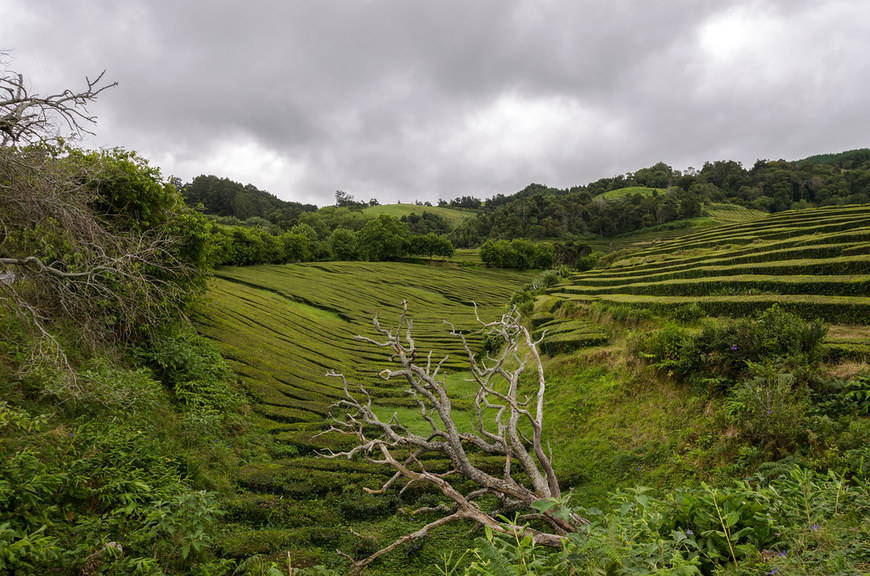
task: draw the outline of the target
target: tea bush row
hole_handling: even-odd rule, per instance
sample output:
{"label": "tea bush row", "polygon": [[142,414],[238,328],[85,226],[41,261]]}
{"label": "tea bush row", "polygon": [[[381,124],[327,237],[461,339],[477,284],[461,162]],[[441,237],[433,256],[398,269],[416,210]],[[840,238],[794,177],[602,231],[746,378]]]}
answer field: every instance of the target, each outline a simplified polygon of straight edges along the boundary
{"label": "tea bush row", "polygon": [[741,294],[762,293],[777,294],[798,294],[828,296],[864,296],[870,293],[870,276],[779,276],[741,275],[739,276],[719,276],[678,280],[665,280],[658,282],[638,282],[609,286],[570,286],[562,288],[568,293],[592,295],[601,294],[625,294],[667,296],[706,296],[720,293]]}
{"label": "tea bush row", "polygon": [[[870,259],[861,255],[823,259],[806,259],[782,260],[726,266],[727,265],[689,266],[683,269],[667,272],[642,273],[605,277],[574,276],[571,282],[599,286],[611,286],[637,282],[647,282],[699,278],[707,276],[733,276],[757,273],[757,274],[790,276],[795,275],[863,275],[870,274]],[[570,285],[559,289],[565,291],[570,290]]]}
{"label": "tea bush row", "polygon": [[579,275],[579,278],[601,280],[613,277],[624,277],[630,272],[629,277],[639,275],[647,271],[654,271],[658,273],[673,272],[696,267],[700,265],[717,266],[772,262],[785,260],[818,259],[834,258],[842,256],[867,254],[870,249],[870,245],[867,241],[870,237],[869,233],[863,242],[845,242],[832,244],[827,242],[818,244],[797,246],[792,243],[787,247],[778,248],[773,246],[767,246],[750,249],[734,250],[727,248],[697,256],[678,257],[674,256],[660,260],[649,260],[651,256],[646,256],[634,258],[611,268]]}
{"label": "tea bush row", "polygon": [[759,313],[775,305],[788,312],[806,318],[817,318],[827,322],[850,324],[865,324],[870,316],[870,298],[829,296],[824,297],[801,295],[782,295],[710,296],[706,297],[674,296],[667,297],[653,296],[640,296],[619,294],[595,296],[574,295],[565,293],[566,298],[583,304],[603,306],[607,308],[627,310],[631,308],[639,309],[637,314],[673,316],[682,320],[696,319],[703,316],[744,317]]}

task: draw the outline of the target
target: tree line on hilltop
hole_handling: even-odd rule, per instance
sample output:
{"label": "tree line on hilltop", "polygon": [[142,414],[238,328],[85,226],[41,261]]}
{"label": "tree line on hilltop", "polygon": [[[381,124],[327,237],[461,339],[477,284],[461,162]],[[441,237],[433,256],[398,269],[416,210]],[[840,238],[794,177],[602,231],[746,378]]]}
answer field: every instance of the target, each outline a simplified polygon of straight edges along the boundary
{"label": "tree line on hilltop", "polygon": [[[284,201],[267,192],[217,176],[199,176],[187,185],[177,182],[187,203],[214,218],[218,264],[237,265],[324,260],[395,260],[412,256],[451,257],[454,246],[464,248],[486,247],[480,252],[485,265],[501,267],[535,267],[555,262],[571,264],[589,253],[577,244],[595,237],[609,237],[701,216],[706,204],[727,203],[768,212],[807,207],[870,202],[870,148],[816,156],[795,162],[758,160],[749,170],[736,161],[708,161],[699,169],[676,170],[664,163],[562,190],[535,183],[512,195],[498,194],[484,201],[468,195],[438,202],[439,206],[473,211],[474,215],[456,226],[420,202],[420,212],[400,217],[364,213],[364,209],[380,204],[374,199],[362,203],[346,192],[337,191],[335,205],[323,207]],[[531,244],[554,243],[531,250],[525,245],[511,248],[511,241],[525,240]]]}

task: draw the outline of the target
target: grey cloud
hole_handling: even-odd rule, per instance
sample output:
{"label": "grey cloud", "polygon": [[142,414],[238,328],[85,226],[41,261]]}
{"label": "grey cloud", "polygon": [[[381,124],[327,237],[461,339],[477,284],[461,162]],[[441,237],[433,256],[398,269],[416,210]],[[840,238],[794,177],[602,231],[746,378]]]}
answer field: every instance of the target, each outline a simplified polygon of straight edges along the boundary
{"label": "grey cloud", "polygon": [[[679,168],[725,157],[751,163],[756,157],[789,157],[866,146],[867,107],[862,103],[870,77],[867,62],[870,10],[862,0],[799,1],[619,0],[608,2],[549,0],[406,2],[400,0],[203,2],[162,0],[121,3],[105,0],[77,2],[10,0],[9,17],[0,22],[0,36],[15,49],[16,67],[41,85],[76,85],[84,74],[106,69],[121,84],[92,107],[101,119],[94,145],[121,145],[162,160],[164,171],[189,179],[220,161],[224,176],[252,183],[288,199],[329,203],[336,188],[386,201],[510,193],[533,181],[567,187],[664,161]],[[719,55],[702,47],[704,26],[733,19],[735,61],[728,61],[728,37]],[[738,50],[742,23],[761,23],[791,49],[760,42],[758,52]],[[269,171],[260,166],[251,151],[268,157]]]}

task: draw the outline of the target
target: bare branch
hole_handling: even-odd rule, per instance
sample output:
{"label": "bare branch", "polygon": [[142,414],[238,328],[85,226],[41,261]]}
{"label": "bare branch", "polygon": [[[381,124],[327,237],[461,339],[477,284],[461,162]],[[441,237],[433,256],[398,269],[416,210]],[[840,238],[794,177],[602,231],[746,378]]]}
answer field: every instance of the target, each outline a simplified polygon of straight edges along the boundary
{"label": "bare branch", "polygon": [[[165,322],[171,316],[183,316],[183,305],[203,270],[182,257],[188,237],[179,227],[156,225],[146,229],[117,224],[116,218],[94,209],[99,202],[98,193],[115,165],[110,152],[84,159],[65,148],[45,146],[0,147],[0,306],[17,316],[38,351],[28,366],[50,361],[67,380],[69,391],[77,390],[74,374],[59,345],[49,332],[61,321],[73,321],[77,335],[86,346],[129,339]],[[161,215],[171,222],[173,207],[167,205]]]}
{"label": "bare branch", "polygon": [[101,72],[95,79],[85,78],[85,88],[77,92],[67,89],[54,94],[43,96],[31,91],[23,75],[7,68],[7,53],[0,52],[0,125],[0,146],[24,143],[45,142],[61,135],[61,127],[64,126],[74,137],[93,133],[89,130],[96,122],[96,117],[90,114],[87,105],[96,100],[99,94],[117,85],[117,82],[107,83],[104,79],[106,71]]}
{"label": "bare branch", "polygon": [[[406,480],[405,488],[412,484],[429,484],[438,488],[451,504],[438,506],[439,510],[453,510],[452,514],[400,539],[365,559],[353,562],[357,571],[378,557],[448,521],[466,518],[501,532],[521,531],[530,535],[540,544],[559,545],[565,533],[575,530],[582,519],[565,520],[545,513],[542,519],[552,527],[553,532],[542,532],[528,527],[504,526],[495,519],[497,514],[527,510],[538,500],[560,497],[560,490],[550,459],[542,448],[545,379],[537,344],[523,325],[516,310],[512,309],[497,320],[486,322],[481,319],[475,304],[475,314],[482,334],[491,334],[505,342],[498,354],[480,360],[469,343],[466,334],[445,320],[466,353],[473,380],[479,385],[473,401],[475,414],[473,432],[461,431],[453,418],[451,399],[447,392],[446,378],[437,376],[446,358],[433,365],[431,352],[426,355],[425,365],[416,364],[417,352],[407,302],[403,302],[398,324],[395,329],[384,328],[376,316],[373,323],[379,339],[361,336],[355,338],[391,352],[390,360],[399,364],[398,369],[385,368],[379,374],[384,380],[403,379],[408,386],[408,393],[418,406],[420,415],[431,429],[427,437],[412,433],[394,414],[389,421],[383,421],[373,410],[373,399],[362,385],[357,386],[358,394],[353,394],[344,374],[333,372],[327,375],[341,380],[345,397],[335,405],[344,416],[334,419],[330,430],[355,435],[358,444],[349,450],[322,454],[328,458],[363,456],[370,461],[390,465],[396,472],[379,490],[366,490],[372,494],[382,494],[402,479]],[[479,452],[504,458],[500,475],[494,475],[473,464],[472,455]],[[431,453],[443,455],[453,467],[445,473],[436,474],[426,469],[419,457]],[[472,480],[478,487],[464,495],[450,480],[455,475]],[[528,384],[520,378],[530,365],[534,368],[535,382],[531,396],[520,396]],[[497,510],[483,510],[475,501],[485,495],[495,496],[501,504]],[[531,439],[522,434],[521,425],[532,429]],[[513,474],[513,466],[522,470],[522,483]],[[404,458],[395,457],[396,449],[406,453]]]}

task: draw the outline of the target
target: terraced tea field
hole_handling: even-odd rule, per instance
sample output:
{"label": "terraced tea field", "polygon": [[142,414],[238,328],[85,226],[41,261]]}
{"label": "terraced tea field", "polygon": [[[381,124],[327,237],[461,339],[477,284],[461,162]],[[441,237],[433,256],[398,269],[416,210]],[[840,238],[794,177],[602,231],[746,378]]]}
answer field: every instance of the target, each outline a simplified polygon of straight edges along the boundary
{"label": "terraced tea field", "polygon": [[529,281],[535,273],[438,267],[396,263],[331,262],[219,269],[216,273],[207,300],[195,318],[199,331],[216,342],[252,398],[255,422],[275,438],[274,461],[242,469],[240,483],[250,491],[233,501],[227,519],[238,524],[231,539],[224,544],[224,553],[241,557],[256,553],[277,553],[291,549],[299,562],[321,562],[337,548],[352,549],[367,539],[337,528],[338,524],[362,518],[378,526],[380,521],[390,523],[391,528],[374,528],[379,542],[394,532],[398,536],[415,523],[390,518],[398,502],[368,496],[359,487],[376,487],[386,479],[388,471],[363,462],[348,463],[314,458],[314,449],[340,446],[344,438],[336,435],[313,436],[326,427],[329,408],[341,395],[340,382],[324,375],[331,370],[343,371],[351,382],[364,382],[386,416],[395,410],[402,414],[414,413],[401,383],[381,380],[376,374],[389,364],[382,350],[352,339],[356,334],[377,338],[371,320],[377,313],[383,326],[394,328],[403,299],[409,302],[418,350],[433,350],[435,359],[450,354],[446,369],[454,373],[455,387],[462,388],[463,351],[442,321],[447,318],[462,330],[476,328],[471,301],[478,303],[482,318],[495,318],[504,312],[513,292]]}
{"label": "terraced tea field", "polygon": [[718,204],[714,203],[706,206],[704,212],[717,221],[725,223],[747,222],[756,220],[767,217],[767,213],[762,211],[731,204]]}
{"label": "terraced tea field", "polygon": [[[870,325],[870,207],[863,205],[782,212],[761,219],[717,226],[658,243],[643,249],[605,269],[575,274],[551,293],[553,297],[587,304],[598,302],[614,306],[641,307],[668,314],[704,314],[716,316],[743,316],[776,304],[792,312],[840,325]],[[867,344],[862,331],[842,329],[831,333],[830,344],[833,353],[840,351],[847,355],[866,354]],[[854,338],[841,336],[852,333]]]}
{"label": "terraced tea field", "polygon": [[705,206],[701,216],[672,222],[608,238],[600,237],[594,237],[584,240],[595,250],[605,252],[619,251],[624,249],[635,250],[657,245],[672,239],[685,236],[695,231],[706,229],[724,224],[743,223],[766,218],[768,213],[731,204],[721,204],[713,203]]}

